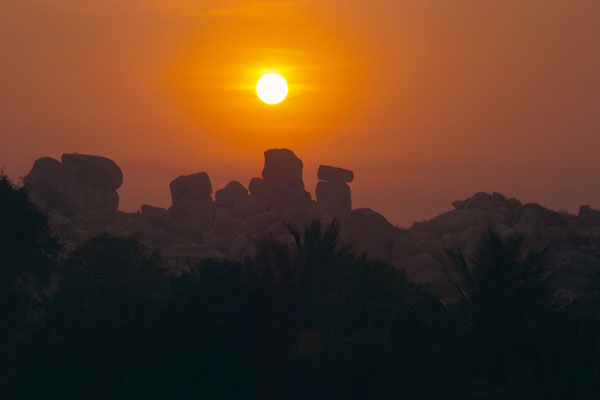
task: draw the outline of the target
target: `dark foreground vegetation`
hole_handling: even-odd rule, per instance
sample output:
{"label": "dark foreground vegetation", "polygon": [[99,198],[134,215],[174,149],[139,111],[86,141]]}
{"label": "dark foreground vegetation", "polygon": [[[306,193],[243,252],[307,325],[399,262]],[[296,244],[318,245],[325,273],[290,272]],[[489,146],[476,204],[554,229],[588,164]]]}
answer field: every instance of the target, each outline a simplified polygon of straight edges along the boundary
{"label": "dark foreground vegetation", "polygon": [[336,222],[323,226],[315,222],[300,232],[294,232],[296,247],[290,248],[270,237],[259,243],[257,255],[241,264],[210,260],[194,266],[180,277],[165,277],[163,261],[132,238],[98,236],[66,255],[48,229],[46,217],[31,205],[25,192],[0,178],[0,339],[2,398],[283,399],[596,399],[600,389],[600,278],[591,278],[588,294],[568,304],[558,304],[545,282],[543,253],[523,254],[520,238],[501,238],[491,229],[482,238],[476,255],[467,261],[460,251],[448,252],[451,279],[462,296],[460,302],[445,305],[406,280],[401,272],[388,265],[356,257],[338,246]]}

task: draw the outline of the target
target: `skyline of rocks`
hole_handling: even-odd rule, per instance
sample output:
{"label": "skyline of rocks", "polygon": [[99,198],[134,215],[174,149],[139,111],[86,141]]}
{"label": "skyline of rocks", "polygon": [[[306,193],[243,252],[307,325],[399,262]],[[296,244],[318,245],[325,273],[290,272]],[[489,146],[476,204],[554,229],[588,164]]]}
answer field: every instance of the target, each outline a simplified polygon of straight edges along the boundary
{"label": "skyline of rocks", "polygon": [[415,222],[410,228],[395,227],[380,214],[368,208],[352,209],[350,184],[355,178],[352,170],[325,165],[319,167],[315,199],[305,188],[302,174],[303,162],[289,149],[271,149],[264,152],[265,158],[261,176],[252,178],[247,188],[238,181],[234,180],[214,191],[209,175],[203,171],[175,177],[169,185],[172,204],[167,208],[142,203],[139,211],[131,213],[118,210],[118,189],[123,183],[122,172],[116,163],[104,157],[78,154],[64,154],[60,161],[46,157],[36,160],[24,183],[33,202],[50,216],[50,227],[60,236],[66,250],[70,250],[98,234],[133,235],[150,248],[160,252],[169,264],[172,273],[177,274],[189,267],[190,263],[205,258],[231,259],[237,262],[256,253],[257,242],[266,237],[274,237],[283,243],[294,244],[290,228],[301,229],[314,219],[326,222],[334,218],[339,219],[341,244],[350,248],[356,254],[391,263],[405,272],[408,278],[440,297],[452,297],[454,289],[448,282],[446,267],[446,250],[459,248],[469,255],[481,233],[491,225],[503,235],[519,234],[525,236],[528,249],[538,249],[550,244],[553,248],[549,255],[550,273],[561,296],[568,298],[578,293],[589,274],[600,269],[600,248],[594,243],[600,243],[600,212],[588,206],[582,206],[578,215],[551,210],[534,203],[523,204],[515,198],[507,198],[501,194],[480,192],[467,199],[453,202],[453,209],[428,220]]}

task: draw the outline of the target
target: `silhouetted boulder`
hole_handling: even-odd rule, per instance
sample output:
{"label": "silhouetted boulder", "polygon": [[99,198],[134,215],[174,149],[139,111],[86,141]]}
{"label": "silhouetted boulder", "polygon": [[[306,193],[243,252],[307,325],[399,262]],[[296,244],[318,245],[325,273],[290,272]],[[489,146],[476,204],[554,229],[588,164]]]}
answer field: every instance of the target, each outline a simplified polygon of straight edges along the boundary
{"label": "silhouetted boulder", "polygon": [[191,175],[180,176],[172,181],[170,184],[170,190],[173,205],[185,199],[207,200],[212,201],[211,195],[212,193],[212,187],[210,179],[206,172],[202,172]]}
{"label": "silhouetted boulder", "polygon": [[446,250],[460,248],[467,258],[471,256],[480,237],[491,225],[500,236],[519,234],[525,236],[524,249],[549,248],[550,272],[560,297],[571,298],[581,292],[588,276],[600,269],[600,252],[597,245],[600,234],[600,211],[582,205],[578,216],[554,211],[533,203],[522,205],[519,200],[496,193],[479,192],[464,200],[453,202],[454,209],[429,220],[415,223],[408,229],[400,229],[391,224],[381,215],[369,209],[351,210],[351,191],[347,183],[353,181],[353,171],[321,164],[318,173],[315,202],[304,188],[302,177],[302,162],[288,149],[273,149],[265,152],[264,178],[252,178],[247,189],[237,181],[232,181],[215,193],[215,203],[211,199],[212,185],[206,172],[179,177],[170,183],[172,206],[168,209],[143,204],[140,213],[117,212],[119,198],[116,189],[122,184],[122,172],[115,163],[103,157],[74,154],[63,154],[63,163],[48,157],[36,160],[24,183],[31,199],[50,216],[50,225],[68,249],[103,232],[136,235],[157,250],[170,248],[169,255],[180,260],[208,255],[227,255],[230,259],[241,260],[256,253],[258,242],[269,234],[292,244],[287,227],[292,226],[300,230],[316,217],[326,222],[334,217],[340,220],[342,243],[358,255],[365,253],[370,258],[389,262],[406,273],[407,277],[439,296],[447,296],[445,270],[448,261]]}
{"label": "silhouetted boulder", "polygon": [[265,231],[271,226],[275,224],[280,221],[280,217],[277,213],[273,212],[265,212],[251,216],[246,219],[246,227],[245,232],[251,234],[256,233],[260,233]]}
{"label": "silhouetted boulder", "polygon": [[164,208],[160,207],[143,204],[141,207],[141,212],[142,216],[146,217],[159,215],[164,216],[168,215],[168,210]]}
{"label": "silhouetted boulder", "polygon": [[353,181],[354,176],[353,171],[341,168],[335,167],[330,166],[320,165],[318,171],[318,179],[331,182],[338,182],[349,183]]}
{"label": "silhouetted boulder", "polygon": [[278,181],[290,186],[295,187],[304,188],[302,173],[303,164],[301,160],[297,158],[293,152],[287,149],[271,149],[264,152],[265,162],[262,172],[263,178],[267,181]]}
{"label": "silhouetted boulder", "polygon": [[135,236],[140,239],[147,239],[151,238],[154,234],[154,229],[151,223],[145,218],[139,216],[130,219],[124,226],[124,233]]}
{"label": "silhouetted boulder", "polygon": [[63,154],[63,163],[53,159],[45,157],[37,160],[29,174],[25,177],[24,182],[32,200],[44,211],[56,211],[66,216],[101,214],[113,212],[118,209],[119,197],[116,189],[122,185],[122,174],[120,169],[113,161],[103,157],[74,154]]}
{"label": "silhouetted boulder", "polygon": [[593,209],[588,205],[582,205],[579,210],[578,217],[580,222],[587,224],[591,224],[596,225],[600,224],[600,210]]}
{"label": "silhouetted boulder", "polygon": [[209,231],[212,227],[214,221],[215,207],[211,200],[203,199],[193,199],[185,198],[180,200],[169,208],[169,214],[172,220],[176,222],[180,226],[183,231],[191,233],[200,233]]}
{"label": "silhouetted boulder", "polygon": [[215,192],[215,205],[231,208],[238,206],[247,200],[249,195],[247,190],[242,184],[237,181],[231,181],[223,188]]}
{"label": "silhouetted boulder", "polygon": [[263,195],[268,196],[272,194],[276,189],[274,188],[287,188],[287,185],[283,184],[280,182],[268,182],[263,179],[254,177],[256,178],[252,178],[249,184],[249,190],[252,195]]}
{"label": "silhouetted boulder", "polygon": [[59,161],[48,157],[44,157],[35,161],[31,171],[24,177],[24,185],[28,192],[30,198],[38,208],[45,211],[56,210],[67,216],[73,216],[79,211],[81,203],[81,195],[75,183],[74,177],[71,171],[63,166]]}
{"label": "silhouetted boulder", "polygon": [[248,201],[244,204],[244,213],[246,216],[269,211],[282,213],[311,212],[313,207],[313,203],[309,193],[300,187],[292,187],[280,181],[274,180],[273,181],[257,178],[252,178],[249,187],[251,194]]}
{"label": "silhouetted boulder", "polygon": [[206,241],[211,247],[227,252],[233,241],[245,228],[245,224],[243,220],[232,216],[224,215],[216,215],[212,229],[204,237]]}
{"label": "silhouetted boulder", "polygon": [[559,213],[555,211],[547,209],[536,203],[528,203],[520,207],[517,215],[521,224],[525,223],[531,227],[539,229],[546,227],[557,226],[563,226],[566,222],[563,216]]}
{"label": "silhouetted boulder", "polygon": [[390,223],[380,214],[368,208],[361,208],[352,211],[343,221],[341,227],[341,238],[344,243],[351,246],[354,251],[358,254],[366,253],[370,257],[374,259],[385,260],[390,260],[394,258],[393,250],[395,242],[400,233],[400,229]]}
{"label": "silhouetted boulder", "polygon": [[90,213],[92,214],[97,213],[104,213],[118,210],[119,198],[118,193],[114,190],[87,189],[83,191],[83,207],[82,212],[83,214]]}
{"label": "silhouetted boulder", "polygon": [[504,195],[495,192],[491,194],[484,192],[477,192],[472,197],[462,201],[456,201],[451,204],[458,210],[467,209],[480,209],[503,208],[517,208],[522,205],[518,200],[513,198],[507,199]]}
{"label": "silhouetted boulder", "polygon": [[92,189],[105,190],[116,190],[122,185],[123,179],[123,175],[119,166],[113,161],[107,158],[93,155],[73,154],[63,154],[61,158],[64,167],[70,170],[79,186]]}
{"label": "silhouetted boulder", "polygon": [[347,214],[351,211],[351,193],[350,188],[346,183],[340,182],[325,182],[321,181],[317,183],[316,191],[317,205],[318,212],[335,216],[343,216]]}

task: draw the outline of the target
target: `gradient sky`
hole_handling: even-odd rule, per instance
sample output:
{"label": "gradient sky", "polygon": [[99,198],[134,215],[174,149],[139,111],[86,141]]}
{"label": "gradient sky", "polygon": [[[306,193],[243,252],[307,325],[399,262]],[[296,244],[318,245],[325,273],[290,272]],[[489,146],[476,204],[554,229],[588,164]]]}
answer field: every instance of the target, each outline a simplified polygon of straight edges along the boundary
{"label": "gradient sky", "polygon": [[[477,191],[496,191],[553,208],[574,211],[583,203],[600,209],[600,1],[518,0],[309,1],[23,0],[0,2],[0,166],[14,179],[26,174],[37,157],[73,152],[103,155],[117,161],[124,173],[120,209],[134,212],[142,203],[169,206],[168,182],[179,175],[207,170],[216,190],[234,178],[247,185],[251,176],[260,176],[265,148],[288,147],[304,160],[304,181],[313,195],[319,163],[354,169],[353,208],[368,207],[383,213],[392,223],[406,225],[450,209],[452,201],[468,197]],[[278,106],[267,106],[257,99],[253,86],[263,72],[278,71],[289,81],[289,97]]]}

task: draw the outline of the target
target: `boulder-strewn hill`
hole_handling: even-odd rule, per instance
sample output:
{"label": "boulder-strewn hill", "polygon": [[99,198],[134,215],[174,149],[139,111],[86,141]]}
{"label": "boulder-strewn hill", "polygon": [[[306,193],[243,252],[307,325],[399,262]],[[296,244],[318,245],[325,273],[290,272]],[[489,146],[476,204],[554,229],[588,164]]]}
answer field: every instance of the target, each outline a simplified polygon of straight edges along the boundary
{"label": "boulder-strewn hill", "polygon": [[288,226],[300,228],[316,218],[344,217],[351,212],[351,194],[349,184],[353,179],[353,171],[327,166],[320,166],[316,202],[305,189],[302,175],[303,163],[292,151],[285,149],[271,149],[264,153],[265,161],[261,177],[252,178],[247,189],[239,181],[232,181],[214,193],[210,178],[205,171],[176,177],[169,185],[172,203],[168,209],[144,204],[138,213],[118,212],[118,195],[116,191],[122,184],[122,171],[112,160],[92,155],[64,154],[61,162],[47,157],[36,160],[32,169],[23,180],[31,198],[38,207],[49,214],[51,227],[61,238],[66,248],[71,249],[101,232],[122,235],[133,235],[149,247],[160,251],[176,271],[187,266],[192,261],[204,258],[224,258],[239,260],[251,255],[255,248],[255,241],[266,235],[276,236],[283,241],[293,241]]}
{"label": "boulder-strewn hill", "polygon": [[569,298],[580,292],[591,274],[600,269],[600,211],[593,210],[588,206],[582,206],[578,215],[550,210],[534,203],[522,204],[516,199],[506,197],[498,193],[491,194],[480,192],[465,200],[453,202],[454,209],[427,221],[416,222],[408,229],[395,228],[380,215],[370,210],[353,210],[343,223],[343,234],[347,241],[354,243],[355,251],[367,253],[370,257],[386,259],[398,267],[406,270],[408,278],[423,284],[425,288],[442,297],[455,297],[457,293],[447,279],[447,250],[461,249],[467,258],[471,255],[481,236],[490,226],[503,235],[523,235],[525,248],[531,250],[547,250],[546,260],[550,279],[560,297]]}
{"label": "boulder-strewn hill", "polygon": [[136,214],[118,211],[118,190],[123,180],[121,169],[111,160],[92,155],[64,154],[61,162],[47,157],[38,159],[24,181],[32,200],[50,216],[51,226],[69,249],[103,232],[121,235],[133,235],[151,248],[158,250],[170,263],[174,272],[187,268],[188,262],[206,258],[224,258],[239,260],[252,254],[257,240],[266,235],[274,236],[284,242],[293,243],[288,227],[301,228],[312,220],[338,218],[341,223],[341,235],[343,242],[359,254],[366,253],[368,257],[387,261],[406,271],[407,276],[438,296],[455,297],[457,292],[446,278],[447,250],[462,249],[468,257],[485,229],[490,225],[504,235],[517,234],[524,235],[526,248],[539,250],[548,247],[549,274],[560,296],[568,298],[578,293],[590,274],[600,269],[600,212],[583,205],[578,215],[553,211],[533,203],[525,204],[497,193],[477,193],[471,198],[453,203],[454,209],[427,221],[417,222],[407,229],[401,229],[391,224],[381,215],[369,209],[351,209],[351,192],[349,184],[355,176],[351,170],[321,165],[318,171],[319,182],[316,188],[316,200],[305,190],[302,175],[303,163],[291,150],[273,149],[265,152],[265,162],[261,178],[252,178],[247,189],[239,181],[232,181],[214,193],[209,176],[203,172],[178,177],[170,183],[172,204],[168,209],[144,204]]}

